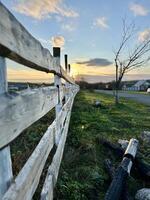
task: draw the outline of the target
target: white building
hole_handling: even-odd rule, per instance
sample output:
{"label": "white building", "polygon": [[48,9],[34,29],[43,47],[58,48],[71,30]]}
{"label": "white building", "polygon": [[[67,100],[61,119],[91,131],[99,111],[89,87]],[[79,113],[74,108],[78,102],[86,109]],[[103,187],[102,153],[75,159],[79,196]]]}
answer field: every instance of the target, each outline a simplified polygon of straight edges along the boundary
{"label": "white building", "polygon": [[150,87],[150,83],[146,80],[141,80],[137,82],[133,85],[134,86],[128,87],[125,85],[123,86],[123,90],[134,91],[145,91]]}

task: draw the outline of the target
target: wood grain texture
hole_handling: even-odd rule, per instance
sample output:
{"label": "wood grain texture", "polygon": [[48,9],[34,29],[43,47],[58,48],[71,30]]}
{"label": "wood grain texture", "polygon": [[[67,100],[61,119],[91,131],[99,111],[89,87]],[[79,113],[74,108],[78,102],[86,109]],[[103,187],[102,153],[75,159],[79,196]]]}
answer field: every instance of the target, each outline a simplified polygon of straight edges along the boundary
{"label": "wood grain texture", "polygon": [[[1,200],[3,196],[8,189],[11,183],[13,177],[12,168],[11,156],[10,151],[10,147],[8,146],[0,150],[0,198]],[[0,94],[3,94],[7,92],[7,74],[5,58],[1,57],[0,58]]]}
{"label": "wood grain texture", "polygon": [[[63,153],[64,148],[67,134],[69,123],[70,115],[70,111],[67,116],[67,117],[64,129],[59,142],[55,155],[54,155],[52,163],[49,168],[48,171],[44,186],[41,195],[41,199],[46,200],[52,200],[51,197],[52,197],[51,192],[52,191],[56,183],[59,171],[60,164],[62,159]],[[51,188],[52,186],[53,188]]]}
{"label": "wood grain texture", "polygon": [[55,121],[50,127],[49,127],[39,143],[34,151],[22,169],[17,177],[14,182],[4,196],[2,200],[28,200],[32,199],[32,197],[36,189],[39,182],[40,177],[46,161],[49,154],[54,144]]}
{"label": "wood grain texture", "polygon": [[72,83],[74,83],[73,79],[68,76],[64,71],[60,65],[58,61],[57,57],[55,58],[52,56],[48,49],[44,48],[43,47],[40,42],[31,35],[7,9],[0,1],[0,55],[11,59],[19,63],[32,68],[42,71],[55,73]]}
{"label": "wood grain texture", "polygon": [[0,94],[6,93],[8,88],[7,78],[7,74],[6,63],[5,58],[0,56]]}
{"label": "wood grain texture", "polygon": [[[51,124],[42,138],[34,151],[20,172],[2,199],[3,200],[31,200],[39,182],[41,174],[48,156],[54,144],[55,136],[57,129],[56,118],[55,121]],[[64,106],[58,117],[60,122],[63,122],[67,116],[62,113],[66,111],[67,108],[70,113],[70,108],[68,108],[70,102],[68,100],[68,103],[64,105]],[[70,122],[66,121],[65,126],[66,127],[63,132],[65,131],[66,134],[68,124]],[[59,148],[59,152],[62,152],[64,150]],[[51,191],[51,196],[52,198],[53,194]],[[62,155],[59,153],[60,157]],[[63,138],[63,142],[65,142],[64,140]]]}
{"label": "wood grain texture", "polygon": [[73,78],[66,74],[68,73],[61,67],[60,71],[61,69],[61,77],[63,78],[72,84],[75,84],[75,82]]}
{"label": "wood grain texture", "polygon": [[58,175],[61,162],[65,145],[67,135],[68,131],[70,118],[71,114],[71,110],[74,98],[74,96],[73,96],[69,99],[71,100],[71,104],[69,109],[68,110],[66,119],[63,131],[57,148],[56,152],[54,156],[51,164],[48,169],[47,175],[45,181],[41,194],[41,200],[52,200],[53,198],[53,192],[55,184],[56,184]]}
{"label": "wood grain texture", "polygon": [[21,132],[43,116],[55,106],[58,102],[58,97],[57,88],[55,87],[47,87],[43,88],[35,89],[32,90],[28,89],[16,96],[9,96],[8,94],[0,96],[0,130],[1,130],[0,135],[1,140],[0,141],[0,148],[1,148],[9,143],[17,137]]}
{"label": "wood grain texture", "polygon": [[69,109],[70,109],[71,104],[73,96],[72,98],[69,98],[68,100],[57,115],[56,119],[56,123],[57,131],[55,137],[56,145],[60,144],[59,143],[59,142],[61,135],[62,129],[63,129],[66,117],[67,114]]}
{"label": "wood grain texture", "polygon": [[1,200],[4,194],[5,194],[9,187],[13,179],[12,166],[11,157],[10,150],[10,146],[5,147],[4,149],[0,150],[0,198]]}
{"label": "wood grain texture", "polygon": [[126,150],[124,154],[124,156],[132,156],[133,158],[134,159],[136,155],[139,142],[137,141],[139,140],[134,139],[130,139],[129,143]]}

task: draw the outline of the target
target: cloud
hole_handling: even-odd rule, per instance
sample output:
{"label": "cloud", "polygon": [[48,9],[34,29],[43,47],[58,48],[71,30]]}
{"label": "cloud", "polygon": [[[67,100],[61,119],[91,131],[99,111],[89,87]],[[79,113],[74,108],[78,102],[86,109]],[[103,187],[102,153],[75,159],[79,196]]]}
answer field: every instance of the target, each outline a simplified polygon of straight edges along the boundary
{"label": "cloud", "polygon": [[63,4],[63,0],[32,0],[28,1],[24,0],[20,1],[21,0],[17,0],[17,2],[14,8],[15,10],[16,11],[20,13],[34,18],[39,20],[47,18],[48,18],[52,17],[49,15],[54,14],[60,15],[64,17],[77,17],[80,15],[72,9]]}
{"label": "cloud", "polygon": [[75,30],[75,26],[72,24],[63,24],[62,27],[63,30],[71,32]]}
{"label": "cloud", "polygon": [[145,30],[139,33],[138,36],[138,40],[141,42],[143,42],[149,39],[150,39],[150,29],[145,29]]}
{"label": "cloud", "polygon": [[54,47],[63,47],[65,43],[65,40],[63,36],[56,36],[51,38],[51,42]]}
{"label": "cloud", "polygon": [[132,3],[131,5],[130,3],[129,9],[133,12],[135,16],[146,16],[149,12],[145,7],[141,5],[136,3]]}
{"label": "cloud", "polygon": [[93,22],[94,26],[96,26],[102,29],[107,29],[109,27],[107,23],[107,18],[105,17],[100,17],[96,19],[95,18],[94,24]]}
{"label": "cloud", "polygon": [[76,63],[80,65],[93,66],[100,66],[98,67],[102,66],[100,67],[107,66],[108,66],[112,64],[112,62],[104,58],[96,58],[92,59],[86,61],[78,62]]}

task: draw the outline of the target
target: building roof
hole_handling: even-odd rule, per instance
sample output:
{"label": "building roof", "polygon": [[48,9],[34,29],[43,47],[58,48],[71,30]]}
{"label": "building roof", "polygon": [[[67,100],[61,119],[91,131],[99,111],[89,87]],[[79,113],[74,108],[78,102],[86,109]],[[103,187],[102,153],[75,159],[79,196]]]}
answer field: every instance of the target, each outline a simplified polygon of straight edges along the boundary
{"label": "building roof", "polygon": [[149,85],[149,81],[148,83],[147,80],[141,80],[137,82],[134,84],[134,87],[139,87],[143,85]]}

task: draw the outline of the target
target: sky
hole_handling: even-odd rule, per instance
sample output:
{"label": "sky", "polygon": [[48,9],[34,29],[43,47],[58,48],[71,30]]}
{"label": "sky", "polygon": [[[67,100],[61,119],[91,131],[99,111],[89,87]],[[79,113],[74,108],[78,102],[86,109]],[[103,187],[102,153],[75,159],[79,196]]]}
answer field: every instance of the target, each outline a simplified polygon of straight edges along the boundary
{"label": "sky", "polygon": [[[53,45],[60,45],[62,50],[62,55],[61,64],[64,65],[63,54],[68,54],[71,67],[71,74],[76,79],[83,79],[89,82],[106,82],[114,80],[115,76],[114,57],[114,52],[119,46],[121,40],[122,30],[122,19],[126,19],[127,23],[134,22],[137,28],[137,32],[135,35],[134,41],[131,41],[130,47],[132,48],[133,45],[143,39],[150,34],[150,1],[148,0],[89,0],[27,0],[0,0],[15,16],[30,33],[41,42],[43,46],[49,49],[51,53]],[[52,80],[52,76],[44,73],[27,68],[9,60],[7,60],[8,70],[8,78],[12,81],[17,81],[48,82]],[[145,67],[132,71],[124,77],[124,80],[146,79],[150,78],[150,64],[147,64]]]}

